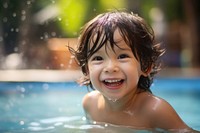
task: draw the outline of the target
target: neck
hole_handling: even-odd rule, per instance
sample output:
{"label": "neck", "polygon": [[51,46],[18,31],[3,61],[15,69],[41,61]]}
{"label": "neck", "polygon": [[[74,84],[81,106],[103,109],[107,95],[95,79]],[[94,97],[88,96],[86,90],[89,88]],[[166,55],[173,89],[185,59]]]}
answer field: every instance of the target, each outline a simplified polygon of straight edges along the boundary
{"label": "neck", "polygon": [[107,110],[117,111],[121,111],[130,109],[135,104],[136,98],[138,94],[138,89],[135,90],[137,91],[133,91],[129,93],[123,97],[117,100],[111,100],[105,97],[104,98],[105,104],[105,108],[109,109]]}

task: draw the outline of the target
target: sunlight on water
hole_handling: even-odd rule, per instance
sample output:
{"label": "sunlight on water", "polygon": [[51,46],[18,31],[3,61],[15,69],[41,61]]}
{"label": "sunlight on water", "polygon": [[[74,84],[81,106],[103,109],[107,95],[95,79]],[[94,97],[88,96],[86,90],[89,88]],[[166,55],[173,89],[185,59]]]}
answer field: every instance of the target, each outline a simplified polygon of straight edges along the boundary
{"label": "sunlight on water", "polygon": [[[93,124],[88,124],[86,121],[85,117],[77,116],[73,116],[71,117],[58,117],[52,118],[42,119],[36,122],[32,122],[28,124],[28,127],[24,129],[24,131],[31,132],[42,132],[44,133],[54,131],[62,133],[67,132],[75,132],[90,133],[88,132],[97,133],[95,132],[102,133],[106,132],[113,133],[121,133],[122,131],[129,132],[136,131],[136,130],[125,127],[116,126],[105,123],[101,123],[93,122]],[[145,131],[144,129],[143,132]]]}
{"label": "sunlight on water", "polygon": [[60,122],[66,122],[78,120],[81,118],[78,116],[73,116],[71,117],[62,117],[52,118],[44,119],[40,120],[40,123],[47,124],[55,123]]}
{"label": "sunlight on water", "polygon": [[[29,132],[40,133],[38,132],[47,133],[51,132],[68,133],[92,133],[167,133],[169,132],[161,129],[157,129],[153,130],[142,128],[144,129],[140,129],[136,128],[136,129],[124,126],[119,126],[105,123],[101,123],[93,122],[93,124],[89,124],[85,121],[81,121],[81,118],[78,116],[73,116],[71,117],[63,117],[51,118],[43,120],[40,120],[40,123],[34,122],[32,122],[30,123],[28,128],[26,129],[24,129],[24,131]],[[174,130],[174,132],[179,133],[187,133],[191,131],[187,130]]]}
{"label": "sunlight on water", "polygon": [[38,121],[40,122],[31,122],[27,128],[28,130],[33,131],[47,131],[61,127],[65,124],[64,123],[73,121],[78,120],[81,118],[77,116],[73,116],[71,117],[60,117],[52,118],[42,119]]}
{"label": "sunlight on water", "polygon": [[[100,123],[95,121],[89,122],[86,118],[83,110],[81,104],[82,98],[87,92],[87,88],[81,87],[74,83],[47,83],[43,82],[39,83],[23,83],[0,83],[0,114],[5,114],[0,116],[0,133],[8,132],[21,133],[85,133],[150,133],[154,132],[159,133],[167,132],[160,129],[152,130],[133,128],[121,126],[112,125],[107,123]],[[154,93],[167,99],[176,109],[185,122],[195,129],[200,129],[198,125],[200,119],[198,115],[199,109],[198,105],[199,101],[199,91],[193,92],[191,91],[195,89],[183,89],[182,87],[182,92],[177,92],[173,90],[173,98],[169,90],[165,89],[163,90],[164,87],[159,87],[159,91],[153,88]],[[134,112],[127,110],[126,113],[132,115]],[[185,133],[191,131],[180,130],[182,131],[175,131],[178,132]],[[187,106],[181,106],[183,102]],[[191,110],[184,111],[189,108]],[[156,86],[160,86],[157,83]]]}

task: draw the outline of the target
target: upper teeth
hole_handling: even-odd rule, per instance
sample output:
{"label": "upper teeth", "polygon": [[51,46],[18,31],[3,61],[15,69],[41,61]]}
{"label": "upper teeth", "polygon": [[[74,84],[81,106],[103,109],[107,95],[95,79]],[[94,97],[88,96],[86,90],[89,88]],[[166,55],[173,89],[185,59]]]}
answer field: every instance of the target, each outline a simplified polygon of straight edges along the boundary
{"label": "upper teeth", "polygon": [[105,80],[105,82],[112,83],[122,81],[118,79],[119,80]]}

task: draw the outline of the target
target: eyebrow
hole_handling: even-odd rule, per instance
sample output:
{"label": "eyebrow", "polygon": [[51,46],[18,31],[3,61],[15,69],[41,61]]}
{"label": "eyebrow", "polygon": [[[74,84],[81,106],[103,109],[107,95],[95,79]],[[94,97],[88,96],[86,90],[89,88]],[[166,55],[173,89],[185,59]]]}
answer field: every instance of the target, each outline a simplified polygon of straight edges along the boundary
{"label": "eyebrow", "polygon": [[127,44],[126,43],[123,39],[120,39],[120,40],[116,42],[116,46],[120,49],[127,50],[131,50],[130,46]]}
{"label": "eyebrow", "polygon": [[131,51],[132,52],[131,48],[126,44],[122,43],[121,44],[117,45],[119,44],[115,45],[115,48],[113,49],[116,53],[121,50],[126,51]]}
{"label": "eyebrow", "polygon": [[124,47],[120,47],[114,51],[118,51],[121,50],[126,51],[131,51],[131,48],[127,47],[123,48]]}

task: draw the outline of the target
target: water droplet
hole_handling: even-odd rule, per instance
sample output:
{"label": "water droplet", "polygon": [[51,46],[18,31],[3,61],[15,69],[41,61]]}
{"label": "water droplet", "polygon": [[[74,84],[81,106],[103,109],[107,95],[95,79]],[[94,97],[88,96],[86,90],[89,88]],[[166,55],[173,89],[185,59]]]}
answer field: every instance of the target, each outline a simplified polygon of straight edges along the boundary
{"label": "water droplet", "polygon": [[7,17],[4,17],[3,20],[3,22],[7,22],[8,21]]}
{"label": "water droplet", "polygon": [[45,83],[44,85],[43,83],[43,88],[44,90],[48,90],[49,89],[49,85]]}
{"label": "water droplet", "polygon": [[13,13],[13,17],[16,17],[18,15],[15,13]]}
{"label": "water droplet", "polygon": [[118,99],[113,99],[112,102],[116,102],[117,100]]}
{"label": "water droplet", "polygon": [[3,40],[3,37],[1,35],[0,37],[0,42],[4,41]]}
{"label": "water droplet", "polygon": [[24,15],[22,16],[21,17],[22,22],[23,21],[26,20],[26,16]]}
{"label": "water droplet", "polygon": [[23,94],[25,92],[25,88],[23,87],[21,87],[20,90]]}
{"label": "water droplet", "polygon": [[26,123],[23,121],[18,122],[21,124],[19,125],[24,125]]}
{"label": "water droplet", "polygon": [[27,13],[25,12],[27,11],[23,10],[22,9],[21,14],[25,15]]}
{"label": "water droplet", "polygon": [[26,40],[22,40],[21,44],[24,45],[26,45]]}
{"label": "water droplet", "polygon": [[14,30],[17,32],[19,32],[19,29],[17,28]]}
{"label": "water droplet", "polygon": [[116,99],[109,98],[107,99],[113,102],[115,102],[119,99]]}
{"label": "water droplet", "polygon": [[8,8],[8,3],[5,2],[3,5],[4,8]]}
{"label": "water droplet", "polygon": [[86,117],[83,116],[82,119],[84,121],[86,121]]}
{"label": "water droplet", "polygon": [[93,121],[93,124],[97,124],[97,122],[95,121]]}
{"label": "water droplet", "polygon": [[56,32],[51,32],[51,34],[54,38],[56,36]]}
{"label": "water droplet", "polygon": [[47,39],[49,38],[49,36],[47,32],[44,33],[44,38]]}
{"label": "water droplet", "polygon": [[31,1],[27,1],[27,5],[30,5],[31,3]]}
{"label": "water droplet", "polygon": [[20,51],[19,50],[18,47],[15,47],[14,50],[16,52]]}
{"label": "water droplet", "polygon": [[64,67],[64,63],[63,65],[61,62],[60,67]]}
{"label": "water droplet", "polygon": [[134,112],[130,110],[124,110],[123,112],[131,116],[135,115],[134,114]]}
{"label": "water droplet", "polygon": [[61,21],[63,19],[59,17],[58,16],[58,20]]}
{"label": "water droplet", "polygon": [[14,30],[14,28],[10,28],[12,29],[9,31],[13,32]]}

